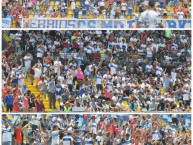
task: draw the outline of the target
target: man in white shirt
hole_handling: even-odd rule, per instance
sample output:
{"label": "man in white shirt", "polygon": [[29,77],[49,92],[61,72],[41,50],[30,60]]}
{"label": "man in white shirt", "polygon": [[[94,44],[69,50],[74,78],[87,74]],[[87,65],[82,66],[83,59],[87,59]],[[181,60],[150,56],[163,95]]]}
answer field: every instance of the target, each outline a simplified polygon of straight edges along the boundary
{"label": "man in white shirt", "polygon": [[12,133],[11,128],[13,127],[9,126],[8,122],[5,122],[5,126],[2,127],[2,145],[12,145]]}
{"label": "man in white shirt", "polygon": [[158,75],[162,76],[163,69],[162,68],[159,63],[158,63],[156,67],[156,73],[157,77]]}
{"label": "man in white shirt", "polygon": [[180,19],[184,19],[184,14],[182,10],[180,9],[177,13],[177,18]]}
{"label": "man in white shirt", "polygon": [[127,7],[127,3],[126,2],[122,2],[121,7],[123,17],[124,16],[125,16],[126,11]]}
{"label": "man in white shirt", "polygon": [[73,145],[73,139],[70,132],[69,133],[68,131],[67,136],[65,136],[62,138],[63,144],[64,145]]}
{"label": "man in white shirt", "polygon": [[153,67],[150,61],[146,66],[145,68],[147,73],[150,73],[152,71]]}
{"label": "man in white shirt", "polygon": [[114,61],[112,57],[110,62],[112,63],[109,64],[111,75],[113,75],[117,73],[118,66],[119,65],[115,64],[115,59]]}
{"label": "man in white shirt", "polygon": [[31,69],[31,64],[32,58],[31,54],[27,53],[24,57],[24,61],[26,72],[30,67]]}
{"label": "man in white shirt", "polygon": [[22,72],[23,71],[20,71],[18,77],[18,84],[20,88],[23,88],[25,76]]}
{"label": "man in white shirt", "polygon": [[59,57],[57,57],[56,61],[54,63],[54,69],[56,74],[57,72],[58,76],[60,76],[60,69],[62,65],[61,60],[60,62]]}
{"label": "man in white shirt", "polygon": [[42,59],[42,58],[44,54],[44,50],[43,52],[42,48],[40,44],[37,49],[37,58]]}
{"label": "man in white shirt", "polygon": [[163,23],[162,25],[161,20],[159,16],[159,13],[155,11],[155,1],[153,0],[149,0],[149,2],[148,9],[142,13],[141,14],[140,18],[139,19],[136,27],[139,28],[140,28],[140,25],[143,24],[144,24],[144,27],[147,28],[156,28],[157,24],[160,28],[163,28]]}
{"label": "man in white shirt", "polygon": [[96,77],[96,86],[98,91],[101,90],[102,90],[102,80],[103,78],[101,74],[100,73],[99,71]]}
{"label": "man in white shirt", "polygon": [[128,46],[126,42],[125,43],[125,39],[122,39],[122,42],[119,43],[120,48],[123,49],[125,50],[123,51],[127,51]]}
{"label": "man in white shirt", "polygon": [[103,145],[104,139],[102,133],[101,129],[100,131],[99,129],[98,134],[96,138],[96,142],[99,143],[96,145]]}
{"label": "man in white shirt", "polygon": [[[59,133],[62,132],[66,131],[68,127],[62,130],[58,130],[58,126],[56,124],[55,126],[54,124],[53,129],[50,135],[51,139],[51,145],[59,145],[60,143]],[[72,144],[71,143],[71,145],[72,145]]]}

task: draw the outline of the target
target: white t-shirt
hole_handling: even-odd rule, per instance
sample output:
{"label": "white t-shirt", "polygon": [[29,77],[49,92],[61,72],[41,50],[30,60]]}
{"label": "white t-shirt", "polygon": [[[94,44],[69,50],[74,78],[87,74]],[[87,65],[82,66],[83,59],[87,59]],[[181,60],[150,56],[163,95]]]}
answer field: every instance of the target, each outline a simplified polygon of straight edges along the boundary
{"label": "white t-shirt", "polygon": [[162,75],[162,71],[163,71],[162,67],[157,66],[156,69],[156,75],[160,75],[161,76]]}
{"label": "white t-shirt", "polygon": [[59,136],[59,131],[53,131],[51,134],[52,141],[51,145],[59,145],[60,141]]}
{"label": "white t-shirt", "polygon": [[38,58],[42,58],[44,54],[44,51],[39,48],[37,50],[37,56]]}
{"label": "white t-shirt", "polygon": [[110,70],[112,75],[116,74],[118,68],[117,64],[111,63],[110,66]]}
{"label": "white t-shirt", "polygon": [[41,69],[37,68],[34,69],[35,75],[34,76],[35,78],[39,78],[40,77],[42,73]]}
{"label": "white t-shirt", "polygon": [[73,142],[73,138],[70,136],[64,136],[62,140],[63,141],[63,145],[71,145],[71,142]]}
{"label": "white t-shirt", "polygon": [[31,66],[31,56],[25,56],[24,59],[25,63],[25,67],[26,67],[30,68]]}
{"label": "white t-shirt", "polygon": [[55,74],[56,73],[60,70],[61,65],[62,66],[61,62],[56,60],[54,63]]}
{"label": "white t-shirt", "polygon": [[98,136],[96,137],[97,143],[100,142],[99,145],[103,145],[104,140],[103,136]]}
{"label": "white t-shirt", "polygon": [[89,138],[85,138],[84,145],[93,145],[94,143],[92,139],[92,138],[87,139]]}
{"label": "white t-shirt", "polygon": [[146,65],[146,68],[147,72],[151,72],[153,67],[152,65]]}
{"label": "white t-shirt", "polygon": [[153,53],[152,55],[152,49],[151,48],[147,48],[147,57],[152,57]]}
{"label": "white t-shirt", "polygon": [[102,76],[97,75],[96,78],[96,84],[102,84]]}
{"label": "white t-shirt", "polygon": [[121,5],[121,9],[124,10],[126,10],[127,6],[127,3],[122,3]]}
{"label": "white t-shirt", "polygon": [[71,6],[72,10],[74,10],[76,6],[75,2],[73,2],[75,1],[71,2]]}
{"label": "white t-shirt", "polygon": [[143,23],[145,28],[156,28],[157,25],[161,23],[161,20],[159,16],[159,13],[156,12],[152,10],[147,10],[142,13],[141,14],[140,19],[139,17],[139,22]]}
{"label": "white t-shirt", "polygon": [[9,126],[8,128],[2,127],[2,143],[5,142],[12,141],[12,136],[11,127]]}
{"label": "white t-shirt", "polygon": [[176,81],[177,73],[175,72],[171,72],[172,79],[175,81]]}
{"label": "white t-shirt", "polygon": [[18,79],[19,77],[18,84],[20,85],[24,85],[24,81],[25,77],[23,74],[19,74],[19,75]]}
{"label": "white t-shirt", "polygon": [[177,11],[178,19],[184,19],[184,13],[182,12],[178,12]]}
{"label": "white t-shirt", "polygon": [[189,100],[189,91],[185,90],[183,92],[183,98],[184,102],[185,100]]}

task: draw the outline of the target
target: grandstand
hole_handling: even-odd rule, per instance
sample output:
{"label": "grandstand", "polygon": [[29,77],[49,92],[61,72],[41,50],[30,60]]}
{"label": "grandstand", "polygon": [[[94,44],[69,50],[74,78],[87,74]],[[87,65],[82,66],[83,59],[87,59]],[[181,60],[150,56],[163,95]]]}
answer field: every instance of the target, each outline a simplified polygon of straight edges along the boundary
{"label": "grandstand", "polygon": [[[163,133],[167,135],[166,139],[167,141],[169,136],[172,137],[172,142],[176,142],[179,138],[183,136],[185,140],[182,142],[189,141],[191,138],[191,116],[190,114],[180,115],[164,114],[160,115],[153,114],[155,115],[131,115],[127,114],[121,115],[113,115],[111,114],[107,115],[95,115],[95,120],[99,126],[101,118],[105,119],[106,122],[110,122],[113,118],[117,118],[116,119],[115,125],[122,124],[119,126],[123,129],[124,127],[123,122],[127,124],[128,123],[132,128],[133,124],[132,118],[136,118],[139,122],[134,122],[136,129],[140,125],[144,130],[149,129],[152,131],[147,134],[150,134],[145,136],[144,135],[145,139],[150,135],[152,143],[157,140],[161,139],[165,140],[163,134]],[[33,130],[34,126],[32,119],[36,119],[37,122],[42,119],[50,123],[48,124],[44,124],[44,128],[49,132],[51,128],[50,129],[50,124],[52,124],[53,125],[56,121],[63,125],[66,123],[63,123],[67,120],[68,116],[69,115],[44,114],[46,115],[32,115],[25,115],[25,123],[27,122],[31,122],[27,127],[27,132],[31,132]],[[84,115],[71,114],[71,121],[79,123],[78,124],[78,128],[79,128],[81,132],[81,136],[84,137],[85,128],[84,126],[85,122],[87,125],[92,119],[93,115],[89,114],[87,116],[87,120]],[[21,115],[11,114],[8,115],[2,115],[2,123],[3,125],[6,121],[7,122],[11,125],[15,122],[18,117],[21,117]],[[141,122],[138,120],[143,118],[147,119],[146,120],[145,122]],[[104,131],[103,135],[105,136],[106,132]],[[19,119],[18,122],[21,122],[21,119]],[[133,135],[134,139],[137,136]],[[161,128],[156,128],[159,126]],[[97,133],[98,131],[100,129],[97,129]],[[120,136],[123,137],[123,134]],[[92,145],[96,145],[96,142],[95,144]]]}
{"label": "grandstand", "polygon": [[[52,0],[48,3],[45,3],[45,2],[41,0],[37,0],[37,2],[33,4],[33,2],[30,8],[26,7],[24,3],[20,2],[7,2],[7,0],[4,0],[3,9],[3,18],[6,18],[8,14],[7,15],[8,11],[13,16],[11,28],[17,28],[18,26],[18,21],[22,23],[22,18],[28,18],[32,19],[39,18],[56,18],[61,19],[59,18],[72,19],[121,19],[130,20],[135,18],[139,16],[141,12],[143,12],[146,7],[147,2],[145,0],[144,2],[138,1],[130,2],[126,1],[127,3],[125,13],[122,13],[121,8],[122,10],[123,5],[118,5],[115,1],[112,5],[106,0],[105,1],[105,5],[104,7],[100,6],[100,2],[95,1],[91,2],[90,1],[88,6],[87,2],[86,0],[84,4],[83,2],[85,1],[75,0],[74,5],[71,3],[61,3],[60,1],[56,0]],[[157,9],[163,11],[160,13],[164,13],[164,19],[176,19],[176,14],[179,8],[179,6],[184,6],[184,3],[180,0],[179,3],[175,5],[171,5],[167,4],[161,6],[159,2],[156,3],[157,7]],[[183,7],[183,11],[185,16],[184,19],[189,19],[190,17],[191,6],[190,2],[187,6],[187,8]],[[99,7],[95,8],[92,8],[96,5]],[[97,15],[95,12],[96,8],[97,10]],[[19,24],[20,28],[23,24]],[[11,8],[16,8],[12,11]],[[110,14],[114,13],[113,16]],[[14,15],[17,14],[19,15]]]}

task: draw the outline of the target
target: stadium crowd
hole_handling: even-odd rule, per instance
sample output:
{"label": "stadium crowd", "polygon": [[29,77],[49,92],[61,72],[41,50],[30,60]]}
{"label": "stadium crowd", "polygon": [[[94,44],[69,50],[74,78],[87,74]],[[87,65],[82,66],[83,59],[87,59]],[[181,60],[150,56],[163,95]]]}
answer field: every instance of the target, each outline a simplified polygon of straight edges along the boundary
{"label": "stadium crowd", "polygon": [[98,30],[94,31],[86,31],[16,31],[4,32],[9,34],[11,41],[6,44],[3,48],[2,55],[2,96],[3,100],[2,105],[4,111],[9,112],[19,112],[50,111],[53,109],[66,112],[72,111],[76,108],[82,108],[82,111],[95,112],[148,112],[152,111],[191,112],[191,31],[172,31],[168,30],[158,31],[107,31],[102,31]]}
{"label": "stadium crowd", "polygon": [[191,145],[191,115],[130,115],[126,114],[122,115],[91,115],[87,114],[83,115],[75,114],[77,115],[56,115],[52,114],[46,115],[41,114],[37,115],[2,115],[2,145],[22,144],[29,145],[165,145],[182,144]]}
{"label": "stadium crowd", "polygon": [[[21,27],[22,23],[22,18],[51,18],[84,19],[131,19],[138,18],[141,13],[147,9],[148,0],[131,0],[133,1],[125,0],[68,0],[70,1],[64,0],[21,0],[15,1],[3,0],[2,15],[3,18],[8,18],[12,20],[12,27],[17,28]],[[160,0],[155,3],[155,11],[160,14],[160,18],[167,19],[191,19],[191,4],[189,0]],[[29,26],[27,19],[24,23],[25,27]]]}

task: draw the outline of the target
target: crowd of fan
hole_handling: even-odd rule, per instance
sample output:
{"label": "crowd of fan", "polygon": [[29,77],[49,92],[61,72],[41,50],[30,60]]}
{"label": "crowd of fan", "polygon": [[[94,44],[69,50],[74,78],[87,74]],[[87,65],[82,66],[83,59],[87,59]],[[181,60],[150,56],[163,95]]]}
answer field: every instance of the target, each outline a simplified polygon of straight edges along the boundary
{"label": "crowd of fan", "polygon": [[[83,1],[77,0],[71,0],[69,1],[65,0],[61,1],[57,0],[33,0],[15,1],[3,0],[2,17],[4,18],[8,18],[12,19],[12,26],[17,28],[21,27],[22,18],[60,18],[91,19],[132,19],[138,17],[146,9],[148,4],[148,0],[147,1],[143,0],[135,0],[131,1],[125,0],[81,0]],[[156,3],[156,11],[160,13],[160,17],[164,19],[191,19],[191,11],[190,7],[191,7],[189,0],[175,0],[167,1],[161,0]],[[25,21],[26,28],[28,25],[28,21]]]}
{"label": "crowd of fan", "polygon": [[[191,112],[191,31],[171,31],[170,35],[166,37],[167,31],[88,31],[84,31],[10,31],[10,37],[13,41],[8,43],[2,54],[2,69],[3,73],[2,82],[2,86],[3,107],[6,107],[7,112],[12,111],[16,112],[21,111],[45,111],[44,102],[48,95],[50,109],[56,109],[67,112],[72,111],[73,107],[82,107],[84,111],[97,112],[117,112],[122,111],[133,112],[162,111],[182,111]],[[36,87],[35,91],[39,92],[39,96],[25,83],[27,82]],[[57,100],[59,105],[55,106]]]}
{"label": "crowd of fan", "polygon": [[38,114],[40,115],[2,115],[2,145],[20,144],[31,145],[89,145],[157,145],[161,145],[184,144],[191,145],[191,115],[130,115],[126,114],[122,115],[91,115],[87,114],[83,115],[75,114],[77,115],[56,115],[52,114],[48,115]]}

